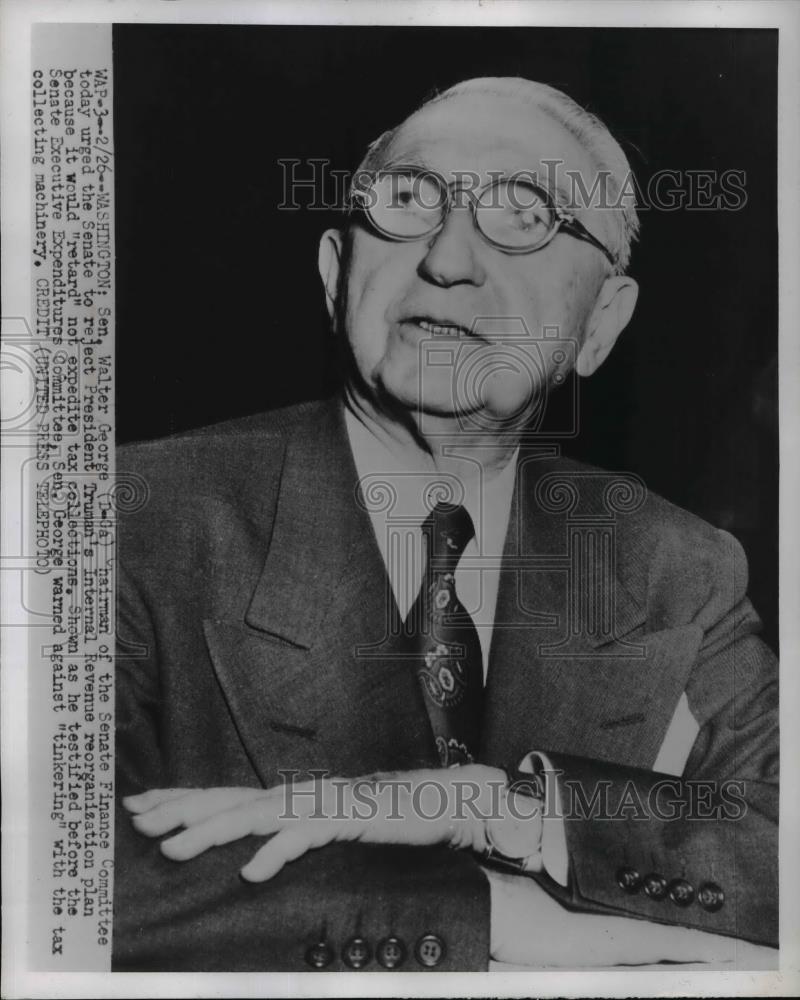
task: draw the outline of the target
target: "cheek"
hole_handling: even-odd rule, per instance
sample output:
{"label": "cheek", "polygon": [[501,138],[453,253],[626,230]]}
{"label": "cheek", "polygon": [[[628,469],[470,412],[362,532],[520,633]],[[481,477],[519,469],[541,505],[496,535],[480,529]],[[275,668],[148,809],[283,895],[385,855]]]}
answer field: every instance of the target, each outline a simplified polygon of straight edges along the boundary
{"label": "cheek", "polygon": [[[541,403],[543,390],[557,372],[563,371],[563,354],[573,362],[580,348],[584,327],[596,294],[595,274],[585,268],[574,267],[562,260],[552,268],[542,260],[534,273],[531,262],[526,262],[517,274],[503,284],[503,297],[508,316],[521,316],[524,321],[523,341],[518,340],[520,331],[509,339],[499,338],[494,351],[487,352],[483,392],[488,408],[509,417],[535,407]],[[558,341],[567,341],[566,348],[558,346]]]}
{"label": "cheek", "polygon": [[375,343],[384,343],[387,332],[387,310],[402,294],[414,272],[414,264],[404,258],[411,255],[396,252],[408,248],[398,248],[363,235],[356,242],[348,271],[346,302],[346,328],[351,339],[366,348]]}
{"label": "cheek", "polygon": [[385,309],[381,308],[380,270],[370,267],[351,268],[348,276],[346,306],[344,321],[344,329],[357,358],[366,358],[381,352],[386,338],[386,322],[381,320]]}
{"label": "cheek", "polygon": [[548,327],[548,337],[556,336],[560,339],[572,339],[581,340],[584,325],[594,300],[593,275],[582,268],[561,266],[557,271],[544,270],[525,286],[525,301],[524,314],[529,333],[537,340],[544,336],[544,330]]}

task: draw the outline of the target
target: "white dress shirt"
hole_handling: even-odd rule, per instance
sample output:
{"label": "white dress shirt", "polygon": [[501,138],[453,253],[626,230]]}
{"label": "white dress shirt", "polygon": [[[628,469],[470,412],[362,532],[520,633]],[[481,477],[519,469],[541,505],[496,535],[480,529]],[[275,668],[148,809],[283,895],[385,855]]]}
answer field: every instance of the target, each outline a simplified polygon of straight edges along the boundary
{"label": "white dress shirt", "polygon": [[[517,449],[502,469],[489,478],[476,462],[474,477],[454,477],[431,470],[421,472],[414,464],[415,455],[407,458],[387,445],[349,407],[345,412],[347,430],[364,496],[400,615],[405,620],[418,594],[425,571],[422,525],[430,510],[425,501],[426,493],[439,485],[467,509],[476,531],[459,560],[455,580],[459,601],[472,618],[480,640],[484,674],[486,678],[498,591],[500,567],[508,525],[516,473]],[[395,495],[390,507],[386,507],[386,489]]]}

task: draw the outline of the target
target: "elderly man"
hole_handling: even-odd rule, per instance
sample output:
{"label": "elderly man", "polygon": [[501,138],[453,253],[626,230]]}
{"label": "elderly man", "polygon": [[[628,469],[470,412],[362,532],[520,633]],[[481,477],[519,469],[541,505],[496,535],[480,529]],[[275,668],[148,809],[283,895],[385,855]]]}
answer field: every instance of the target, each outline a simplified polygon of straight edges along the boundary
{"label": "elderly man", "polygon": [[734,539],[652,495],[634,475],[610,475],[565,459],[542,425],[548,395],[571,374],[589,375],[603,362],[634,311],[638,287],[625,271],[637,225],[624,153],[600,121],[549,86],[516,79],[469,80],[438,96],[375,143],[355,176],[348,224],[321,237],[320,270],[346,373],[342,396],[125,449],[118,465],[147,479],[151,500],[122,524],[117,715],[118,784],[115,968],[164,970],[485,969],[489,960],[568,967],[728,958],[734,939],[777,944],[777,761],[776,668],[746,595],[745,557]]}

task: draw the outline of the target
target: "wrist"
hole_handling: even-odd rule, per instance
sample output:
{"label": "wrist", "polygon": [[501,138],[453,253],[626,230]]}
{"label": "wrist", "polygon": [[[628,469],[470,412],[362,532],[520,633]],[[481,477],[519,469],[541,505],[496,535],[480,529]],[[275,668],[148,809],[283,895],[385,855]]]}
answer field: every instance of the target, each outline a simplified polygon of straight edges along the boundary
{"label": "wrist", "polygon": [[544,783],[538,775],[512,771],[507,785],[501,792],[497,810],[484,821],[484,837],[486,844],[483,854],[484,861],[515,872],[541,871],[542,867],[542,818],[545,801]]}
{"label": "wrist", "polygon": [[505,792],[508,778],[504,770],[486,765],[468,764],[448,769],[449,784],[448,801],[450,816],[446,838],[449,846],[455,849],[466,849],[480,855],[484,854],[487,848],[485,829],[487,819],[498,813],[498,803]]}

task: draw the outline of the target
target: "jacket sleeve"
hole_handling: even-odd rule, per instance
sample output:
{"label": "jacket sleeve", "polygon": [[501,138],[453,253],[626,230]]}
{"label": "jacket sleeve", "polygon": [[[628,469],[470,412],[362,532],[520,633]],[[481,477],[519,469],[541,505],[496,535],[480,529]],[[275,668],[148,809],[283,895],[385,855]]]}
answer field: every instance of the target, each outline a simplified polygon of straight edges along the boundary
{"label": "jacket sleeve", "polygon": [[777,663],[771,650],[756,636],[761,624],[746,595],[746,562],[740,546],[730,535],[717,531],[713,548],[699,552],[693,565],[685,559],[671,561],[684,574],[700,574],[710,581],[705,600],[689,614],[668,607],[680,605],[678,574],[668,571],[665,557],[653,563],[649,606],[661,624],[680,613],[702,627],[704,637],[686,687],[687,701],[700,729],[680,777],[547,751],[557,776],[569,857],[569,885],[563,889],[545,875],[538,880],[566,905],[681,925],[778,946],[778,720]]}
{"label": "jacket sleeve", "polygon": [[160,853],[159,842],[137,834],[119,800],[128,794],[173,784],[170,761],[161,738],[165,702],[169,697],[158,671],[158,637],[152,632],[146,601],[129,578],[120,570],[116,710],[116,762],[117,788],[114,945],[112,967],[116,971],[310,971],[308,951],[324,942],[327,971],[348,970],[341,953],[349,940],[360,936],[371,953],[366,969],[381,971],[375,952],[380,941],[393,935],[407,951],[400,971],[431,971],[415,956],[416,944],[426,935],[436,935],[443,949],[435,971],[486,970],[489,959],[489,897],[487,880],[471,855],[442,848],[412,848],[335,844],[306,854],[265,884],[246,884],[237,874],[262,841],[254,837],[213,849],[186,863],[171,862]]}

